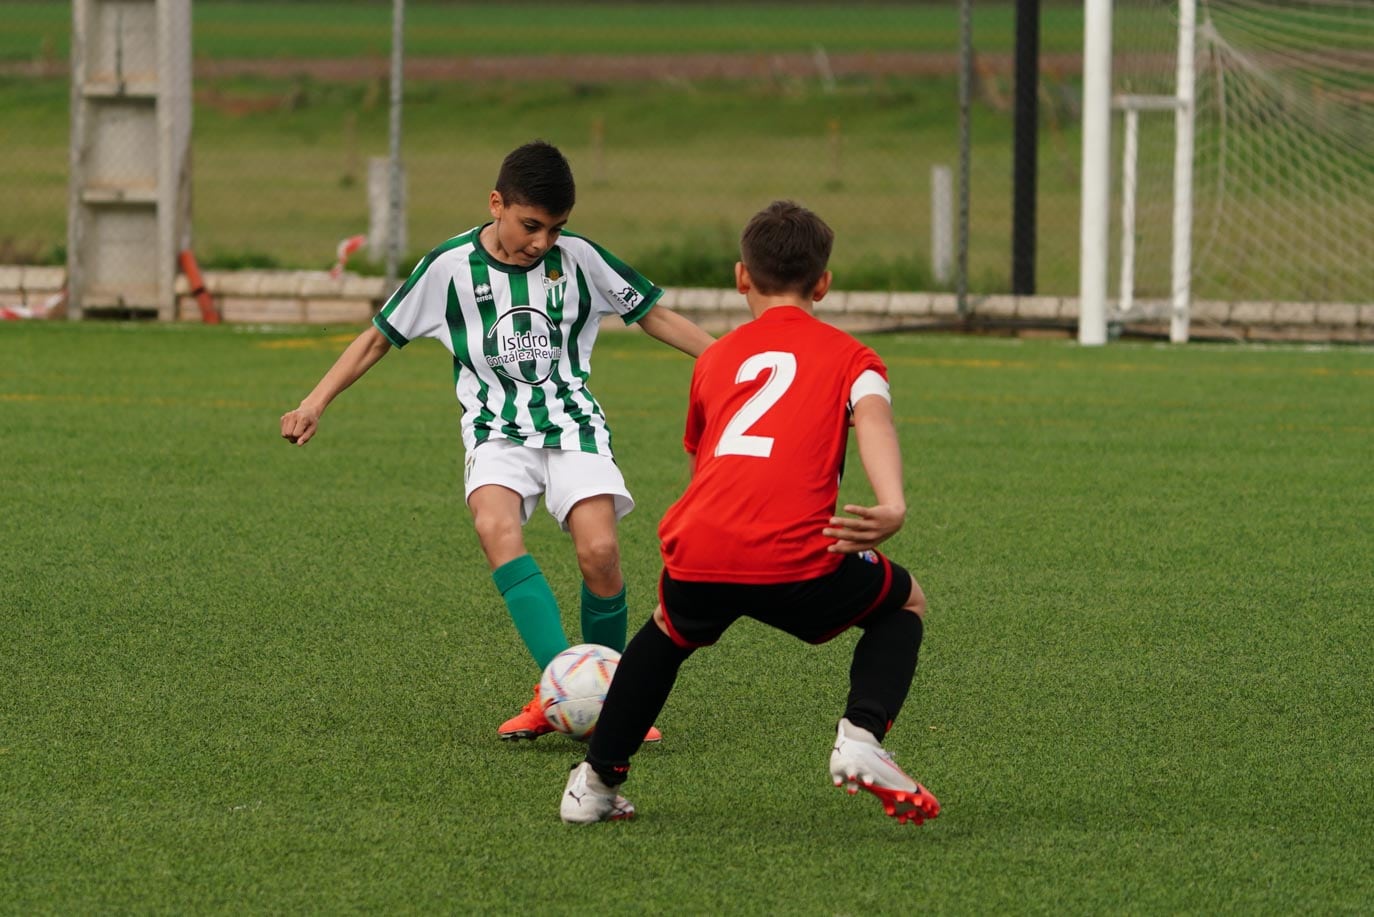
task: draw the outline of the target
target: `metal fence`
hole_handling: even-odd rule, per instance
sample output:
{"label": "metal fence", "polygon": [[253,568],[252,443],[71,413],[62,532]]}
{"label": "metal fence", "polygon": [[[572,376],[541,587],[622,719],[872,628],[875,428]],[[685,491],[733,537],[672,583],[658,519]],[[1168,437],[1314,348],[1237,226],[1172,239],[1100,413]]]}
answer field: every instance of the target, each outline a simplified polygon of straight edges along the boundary
{"label": "metal fence", "polygon": [[[950,5],[882,4],[875,6],[683,3],[604,7],[588,4],[539,7],[544,32],[515,31],[486,5],[409,3],[401,151],[407,179],[403,266],[434,244],[481,221],[500,157],[517,143],[539,136],[565,149],[580,183],[573,225],[665,284],[727,285],[738,227],[772,197],[795,197],[820,212],[838,231],[834,265],[840,288],[955,289],[951,254],[942,233],[954,233],[960,160],[958,10]],[[387,154],[390,0],[219,4],[195,0],[191,243],[203,266],[329,267],[341,240],[379,231],[369,193],[374,159]],[[70,153],[70,19],[30,3],[0,47],[0,158],[5,206],[0,209],[0,264],[64,262]],[[1009,292],[1012,277],[1013,3],[978,6],[972,24],[968,173],[967,282],[972,294]],[[1076,295],[1078,281],[1081,10],[1074,4],[1044,3],[1041,30],[1035,275],[1038,293]],[[1159,254],[1168,244],[1167,186],[1143,190],[1170,163],[1166,129],[1142,141],[1138,279],[1144,296],[1164,283]],[[1124,22],[1149,18],[1143,34],[1165,61],[1172,27],[1168,5],[1152,0],[1119,3]],[[89,0],[111,18],[161,0]],[[375,245],[354,255],[353,268],[380,272],[383,257]],[[132,135],[113,148],[132,162],[151,154]],[[134,60],[141,34],[130,28],[125,49]]]}

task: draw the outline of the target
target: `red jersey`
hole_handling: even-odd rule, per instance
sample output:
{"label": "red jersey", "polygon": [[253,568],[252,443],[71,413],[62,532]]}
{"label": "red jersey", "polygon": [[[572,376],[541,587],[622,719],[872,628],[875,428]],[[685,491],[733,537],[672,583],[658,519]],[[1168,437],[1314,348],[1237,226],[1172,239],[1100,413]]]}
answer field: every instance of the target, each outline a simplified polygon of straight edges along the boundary
{"label": "red jersey", "polygon": [[696,360],[683,445],[695,456],[694,476],[684,495],[668,509],[659,526],[663,563],[674,580],[743,583],[793,582],[825,575],[839,566],[843,556],[826,550],[836,540],[821,533],[834,514],[850,422],[850,392],[856,380],[868,370],[886,379],[886,368],[876,353],[846,333],[793,306],[775,307],[716,341]]}

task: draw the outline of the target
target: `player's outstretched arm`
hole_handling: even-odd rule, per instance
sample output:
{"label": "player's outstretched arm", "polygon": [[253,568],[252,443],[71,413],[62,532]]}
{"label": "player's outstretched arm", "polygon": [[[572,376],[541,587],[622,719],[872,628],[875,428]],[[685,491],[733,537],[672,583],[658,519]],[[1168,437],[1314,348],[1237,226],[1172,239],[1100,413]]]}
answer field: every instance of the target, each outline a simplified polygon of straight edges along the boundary
{"label": "player's outstretched arm", "polygon": [[695,358],[699,356],[715,339],[684,316],[665,307],[655,306],[637,324],[649,335]]}
{"label": "player's outstretched arm", "polygon": [[375,326],[369,325],[346,349],[298,408],[283,415],[281,419],[281,436],[293,444],[304,445],[314,436],[321,416],[332,400],[359,378],[388,352],[391,345]]}
{"label": "player's outstretched arm", "polygon": [[847,516],[834,516],[823,533],[838,540],[828,550],[839,553],[856,553],[873,548],[889,538],[902,528],[905,520],[906,508],[902,479],[901,455],[890,403],[880,395],[868,395],[859,399],[852,410],[860,458],[875,495],[876,506],[846,504],[843,509]]}

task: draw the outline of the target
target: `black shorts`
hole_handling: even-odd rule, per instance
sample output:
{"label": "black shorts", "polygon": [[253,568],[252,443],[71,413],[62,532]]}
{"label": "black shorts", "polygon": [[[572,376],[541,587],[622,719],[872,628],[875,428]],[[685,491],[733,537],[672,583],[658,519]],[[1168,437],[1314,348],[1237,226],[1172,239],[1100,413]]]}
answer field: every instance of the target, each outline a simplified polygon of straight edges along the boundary
{"label": "black shorts", "polygon": [[822,644],[873,615],[902,608],[912,592],[912,578],[907,571],[874,550],[858,555],[845,555],[839,567],[830,574],[805,581],[770,584],[752,584],[682,581],[673,579],[665,569],[660,578],[659,596],[672,640],[682,647],[696,647],[714,644],[729,626],[740,617],[750,617],[813,644]]}

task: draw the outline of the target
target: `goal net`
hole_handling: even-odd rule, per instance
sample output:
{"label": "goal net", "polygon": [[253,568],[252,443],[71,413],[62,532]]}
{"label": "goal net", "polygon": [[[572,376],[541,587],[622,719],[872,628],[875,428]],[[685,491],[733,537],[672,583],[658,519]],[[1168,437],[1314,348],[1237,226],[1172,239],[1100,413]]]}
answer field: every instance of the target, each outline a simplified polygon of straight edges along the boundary
{"label": "goal net", "polygon": [[[1308,302],[1374,302],[1374,0],[1196,0],[1190,262],[1191,299]],[[1133,247],[1134,265],[1118,263],[1116,279],[1133,270],[1137,309],[1170,299],[1174,212],[1176,117],[1166,105],[1137,111],[1134,241],[1124,218],[1113,226],[1122,252]],[[1129,99],[1173,97],[1178,90],[1179,4],[1163,0],[1118,0],[1112,23],[1113,157],[1124,148]],[[1121,214],[1132,189],[1126,187],[1127,163],[1113,167],[1114,213]]]}

